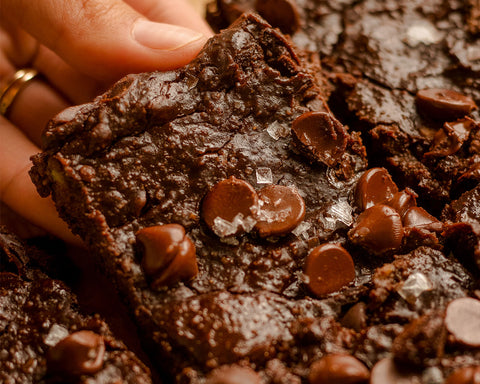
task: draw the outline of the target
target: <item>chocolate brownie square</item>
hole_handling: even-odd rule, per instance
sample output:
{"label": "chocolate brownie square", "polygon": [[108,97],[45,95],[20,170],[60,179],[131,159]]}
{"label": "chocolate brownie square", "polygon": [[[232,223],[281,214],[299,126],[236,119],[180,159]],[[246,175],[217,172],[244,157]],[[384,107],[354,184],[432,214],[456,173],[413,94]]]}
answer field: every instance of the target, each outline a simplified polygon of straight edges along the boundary
{"label": "chocolate brownie square", "polygon": [[[442,223],[416,204],[416,193],[409,189],[400,190],[385,168],[367,169],[366,152],[358,135],[335,118],[324,100],[328,95],[319,64],[310,54],[297,54],[290,40],[259,17],[248,13],[210,40],[194,62],[176,71],[128,76],[93,102],[64,111],[51,122],[45,133],[44,151],[33,158],[32,178],[42,196],[52,195],[61,216],[85,239],[131,309],[151,357],[172,381],[182,383],[318,383],[325,378],[361,382],[395,382],[398,362],[410,361],[412,353],[411,340],[422,339],[426,350],[415,363],[414,377],[430,375],[432,366],[442,379],[469,363],[478,364],[477,333],[463,335],[457,328],[469,314],[452,319],[449,305],[479,305],[473,296],[474,280],[458,261],[442,253]],[[436,334],[450,336],[433,354]],[[421,332],[412,332],[414,319],[421,318]]]}
{"label": "chocolate brownie square", "polygon": [[119,383],[139,383],[146,384],[152,382],[148,368],[120,341],[113,336],[105,322],[98,316],[85,316],[79,312],[76,298],[62,281],[52,279],[35,267],[36,253],[42,255],[38,250],[26,246],[14,235],[0,227],[0,382],[5,383]]}

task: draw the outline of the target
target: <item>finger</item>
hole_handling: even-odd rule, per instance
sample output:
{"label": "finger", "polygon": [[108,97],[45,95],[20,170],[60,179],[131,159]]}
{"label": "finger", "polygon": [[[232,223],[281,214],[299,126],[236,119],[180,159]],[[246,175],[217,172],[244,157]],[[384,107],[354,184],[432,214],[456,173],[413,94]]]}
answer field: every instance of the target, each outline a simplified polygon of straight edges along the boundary
{"label": "finger", "polygon": [[71,243],[79,244],[80,240],[70,232],[67,226],[58,216],[51,200],[41,198],[38,194],[28,175],[28,171],[31,166],[29,159],[31,155],[39,152],[38,148],[28,140],[26,136],[22,133],[7,120],[0,116],[0,128],[2,132],[2,140],[0,140],[0,173],[2,176],[0,179],[0,200],[4,201],[10,208],[34,224],[43,228],[55,235]]}
{"label": "finger", "polygon": [[183,0],[123,0],[128,4],[151,20],[153,21],[176,25],[179,25],[199,31],[207,36],[211,36],[213,33],[211,29],[203,18],[199,16],[198,12],[191,7],[188,3]]}
{"label": "finger", "polygon": [[68,64],[56,54],[45,46],[41,46],[33,62],[33,67],[43,74],[50,84],[55,88],[61,91],[62,93],[71,104],[80,104],[91,101],[95,97],[107,89],[111,84],[106,82],[102,82],[84,74]]}
{"label": "finger", "polygon": [[44,81],[35,79],[27,83],[23,89],[19,92],[10,108],[8,117],[10,121],[24,132],[32,142],[39,146],[41,143],[41,135],[49,120],[61,111],[70,105],[63,97]]}
{"label": "finger", "polygon": [[204,35],[187,28],[150,21],[121,0],[74,0],[66,2],[60,2],[49,0],[1,0],[0,5],[0,13],[11,15],[22,27],[45,45],[57,53],[69,64],[98,79],[105,79],[113,81],[128,73],[157,69],[164,70],[175,68],[183,65],[190,61],[202,47],[206,39]]}

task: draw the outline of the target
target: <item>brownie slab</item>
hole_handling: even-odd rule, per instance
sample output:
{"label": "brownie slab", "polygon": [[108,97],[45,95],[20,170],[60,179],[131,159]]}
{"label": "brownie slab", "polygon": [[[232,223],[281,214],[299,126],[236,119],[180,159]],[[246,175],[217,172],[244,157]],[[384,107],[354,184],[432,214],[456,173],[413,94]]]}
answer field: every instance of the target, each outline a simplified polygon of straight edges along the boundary
{"label": "brownie slab", "polygon": [[[84,238],[116,285],[136,320],[150,354],[172,382],[217,384],[229,377],[243,377],[243,383],[306,383],[330,364],[312,365],[327,356],[348,365],[360,365],[359,382],[368,380],[369,370],[390,354],[395,340],[415,317],[428,316],[431,310],[444,313],[450,300],[469,298],[473,291],[473,279],[457,260],[445,258],[438,235],[443,225],[414,204],[414,192],[402,192],[412,204],[394,203],[398,188],[392,185],[371,206],[360,209],[355,196],[358,184],[369,186],[365,149],[359,137],[335,119],[324,99],[327,94],[318,62],[309,55],[296,53],[289,39],[256,15],[247,14],[210,40],[194,62],[176,71],[128,76],[91,103],[65,110],[51,122],[45,134],[44,151],[33,158],[32,178],[42,196],[52,195],[61,216]],[[446,355],[446,369],[437,362],[436,369],[443,378],[463,364]],[[477,363],[476,352],[463,347],[457,353]],[[388,225],[375,227],[369,221],[371,210]],[[385,189],[386,170],[373,170],[382,175],[373,188]],[[399,211],[412,211],[403,222]],[[421,360],[419,370],[427,369],[427,359]],[[324,278],[331,289],[318,288]],[[438,296],[423,300],[433,290]],[[406,333],[396,345],[410,338]],[[406,262],[412,257],[419,265]]]}
{"label": "brownie slab", "polygon": [[85,316],[79,312],[76,298],[62,282],[50,278],[38,269],[33,267],[33,260],[30,256],[35,250],[27,248],[13,235],[0,228],[0,351],[0,381],[4,383],[119,383],[152,383],[150,373],[147,367],[120,341],[113,336],[105,322],[99,316]]}

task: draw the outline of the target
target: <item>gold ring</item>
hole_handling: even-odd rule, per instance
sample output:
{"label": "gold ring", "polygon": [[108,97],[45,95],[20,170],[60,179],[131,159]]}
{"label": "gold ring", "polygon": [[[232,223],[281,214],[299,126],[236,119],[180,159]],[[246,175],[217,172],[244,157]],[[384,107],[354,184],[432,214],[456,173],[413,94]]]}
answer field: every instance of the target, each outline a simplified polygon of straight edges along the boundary
{"label": "gold ring", "polygon": [[16,72],[10,82],[1,90],[0,95],[0,115],[6,116],[11,106],[19,92],[25,87],[27,83],[33,79],[39,74],[37,70],[29,68],[24,68],[26,69],[21,69]]}

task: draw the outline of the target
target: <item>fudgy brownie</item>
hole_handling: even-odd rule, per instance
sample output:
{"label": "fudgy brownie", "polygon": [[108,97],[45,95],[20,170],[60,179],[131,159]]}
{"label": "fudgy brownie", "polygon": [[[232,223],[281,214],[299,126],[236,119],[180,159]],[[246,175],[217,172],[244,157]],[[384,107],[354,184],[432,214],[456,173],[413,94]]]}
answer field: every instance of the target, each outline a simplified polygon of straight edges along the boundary
{"label": "fudgy brownie", "polygon": [[[367,169],[365,149],[358,135],[335,118],[324,101],[327,94],[317,61],[309,54],[296,54],[290,41],[260,18],[249,13],[209,41],[195,61],[178,71],[130,75],[91,103],[72,108],[56,116],[45,132],[44,152],[34,157],[31,176],[43,196],[52,195],[61,216],[85,239],[115,282],[135,317],[151,357],[171,376],[169,380],[181,383],[295,383],[352,382],[393,383],[407,376],[411,382],[441,383],[447,376],[475,374],[473,366],[480,364],[478,327],[463,327],[475,318],[468,309],[478,311],[479,302],[474,296],[475,281],[459,262],[444,253],[441,236],[445,225],[416,204],[416,193],[408,188],[400,190],[385,168]],[[403,372],[398,368],[403,364],[409,367]]]}
{"label": "fudgy brownie", "polygon": [[28,248],[14,235],[0,227],[0,382],[7,384],[20,383],[143,383],[151,383],[150,373],[147,367],[120,341],[113,336],[105,322],[97,316],[86,316],[79,313],[75,297],[62,282],[50,278],[34,266],[34,260],[44,260],[43,255],[31,258],[38,251],[32,248]]}
{"label": "fudgy brownie", "polygon": [[[208,15],[211,23],[219,28],[224,27],[243,11],[255,9],[276,26],[291,34],[296,45],[311,52],[318,52],[325,67],[331,71],[331,78],[337,87],[330,102],[339,119],[361,132],[368,149],[370,164],[387,167],[400,185],[412,187],[419,195],[419,202],[438,214],[451,198],[456,198],[468,188],[478,184],[478,147],[479,113],[473,112],[473,120],[463,120],[480,100],[480,45],[478,26],[479,5],[477,1],[457,0],[402,0],[384,1],[372,0],[350,1],[300,0],[219,0],[210,5]],[[470,99],[461,101],[455,91]],[[428,89],[433,90],[426,97],[422,92]],[[465,108],[456,109],[462,103]],[[431,107],[432,103],[437,104],[437,108]],[[286,22],[291,28],[284,28]]]}

